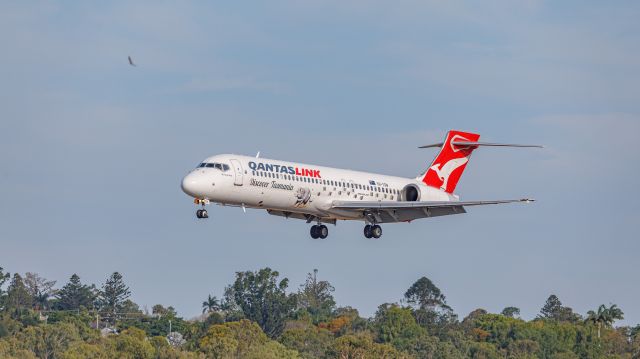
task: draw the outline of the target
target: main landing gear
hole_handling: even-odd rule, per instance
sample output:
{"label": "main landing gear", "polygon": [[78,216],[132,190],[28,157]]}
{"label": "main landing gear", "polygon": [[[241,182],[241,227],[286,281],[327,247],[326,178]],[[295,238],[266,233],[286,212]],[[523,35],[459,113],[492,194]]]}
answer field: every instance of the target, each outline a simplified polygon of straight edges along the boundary
{"label": "main landing gear", "polygon": [[327,226],[318,224],[319,225],[313,225],[310,230],[310,234],[313,239],[317,239],[319,238],[323,239],[327,238],[328,234],[328,230]]}
{"label": "main landing gear", "polygon": [[364,236],[367,238],[380,238],[382,234],[382,228],[378,225],[371,225],[367,224],[364,228]]}
{"label": "main landing gear", "polygon": [[196,217],[200,219],[209,218],[208,213],[206,209],[198,209],[196,212]]}

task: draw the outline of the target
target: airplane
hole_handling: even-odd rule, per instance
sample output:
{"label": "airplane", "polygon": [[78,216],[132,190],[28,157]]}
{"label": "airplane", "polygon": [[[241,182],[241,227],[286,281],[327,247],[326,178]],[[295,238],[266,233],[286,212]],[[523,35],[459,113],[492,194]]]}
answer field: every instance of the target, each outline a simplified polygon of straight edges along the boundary
{"label": "airplane", "polygon": [[416,178],[406,178],[262,158],[229,154],[217,155],[207,158],[183,178],[181,185],[183,192],[194,198],[194,203],[203,208],[196,210],[196,217],[201,219],[209,217],[205,206],[211,203],[242,208],[264,209],[271,215],[304,220],[308,223],[316,223],[309,228],[312,239],[325,239],[328,235],[327,224],[336,224],[338,220],[356,220],[365,222],[363,234],[367,238],[380,238],[383,232],[380,224],[412,221],[418,219],[466,213],[465,207],[520,202],[533,202],[533,199],[494,200],[486,201],[461,201],[454,191],[473,151],[479,147],[543,147],[536,145],[523,145],[479,142],[480,134],[451,130],[447,134],[443,142],[418,147],[423,149],[440,147],[440,151],[428,168]]}

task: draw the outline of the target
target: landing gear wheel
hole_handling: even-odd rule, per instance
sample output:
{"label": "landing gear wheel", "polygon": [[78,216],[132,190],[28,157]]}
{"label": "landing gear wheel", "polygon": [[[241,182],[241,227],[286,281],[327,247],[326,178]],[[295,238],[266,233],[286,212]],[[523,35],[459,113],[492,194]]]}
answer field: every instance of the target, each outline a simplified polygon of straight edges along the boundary
{"label": "landing gear wheel", "polygon": [[328,228],[324,225],[320,225],[319,224],[317,233],[319,234],[319,238],[323,239],[327,238],[328,234]]}
{"label": "landing gear wheel", "polygon": [[380,238],[382,234],[382,229],[379,225],[375,225],[371,227],[371,233],[373,238]]}
{"label": "landing gear wheel", "polygon": [[372,238],[372,232],[371,230],[372,226],[370,225],[366,225],[364,228],[364,236],[367,238]]}
{"label": "landing gear wheel", "polygon": [[310,230],[310,234],[313,239],[318,239],[320,235],[318,226],[317,225],[313,225]]}
{"label": "landing gear wheel", "polygon": [[197,218],[208,218],[208,212],[204,209],[200,209],[196,211],[196,214]]}

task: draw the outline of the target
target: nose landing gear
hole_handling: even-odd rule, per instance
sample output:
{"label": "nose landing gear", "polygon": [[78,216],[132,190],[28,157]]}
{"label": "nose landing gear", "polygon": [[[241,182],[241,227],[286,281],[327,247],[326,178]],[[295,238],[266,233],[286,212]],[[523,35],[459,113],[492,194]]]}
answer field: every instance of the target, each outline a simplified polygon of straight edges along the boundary
{"label": "nose landing gear", "polygon": [[206,209],[200,209],[196,211],[196,217],[200,219],[209,218],[208,213]]}
{"label": "nose landing gear", "polygon": [[327,238],[328,234],[328,228],[324,225],[313,225],[310,230],[310,234],[313,239],[317,239],[319,238],[323,239]]}
{"label": "nose landing gear", "polygon": [[371,225],[367,224],[364,228],[364,236],[367,238],[380,238],[382,234],[382,228],[378,225]]}
{"label": "nose landing gear", "polygon": [[196,212],[196,216],[197,218],[202,219],[209,218],[207,210],[203,207],[211,202],[207,199],[201,199],[197,198],[193,200],[196,205],[202,205],[202,209],[198,209]]}

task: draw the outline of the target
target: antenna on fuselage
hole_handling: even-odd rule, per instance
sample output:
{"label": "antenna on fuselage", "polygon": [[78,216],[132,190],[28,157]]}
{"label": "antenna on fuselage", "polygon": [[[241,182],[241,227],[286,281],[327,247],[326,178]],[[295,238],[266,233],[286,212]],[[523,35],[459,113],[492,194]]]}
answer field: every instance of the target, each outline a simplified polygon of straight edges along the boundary
{"label": "antenna on fuselage", "polygon": [[258,151],[255,157],[258,158],[259,158],[260,154],[260,151]]}

